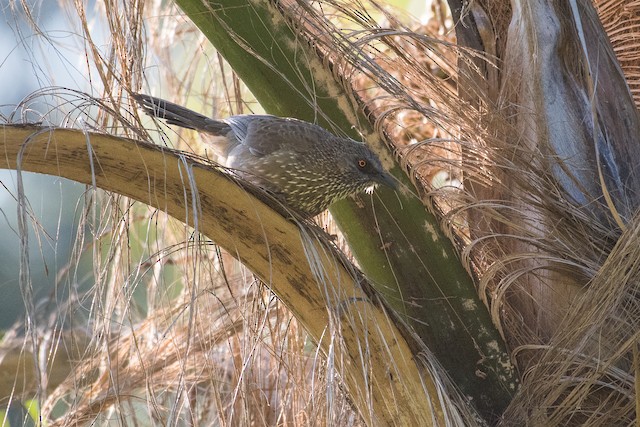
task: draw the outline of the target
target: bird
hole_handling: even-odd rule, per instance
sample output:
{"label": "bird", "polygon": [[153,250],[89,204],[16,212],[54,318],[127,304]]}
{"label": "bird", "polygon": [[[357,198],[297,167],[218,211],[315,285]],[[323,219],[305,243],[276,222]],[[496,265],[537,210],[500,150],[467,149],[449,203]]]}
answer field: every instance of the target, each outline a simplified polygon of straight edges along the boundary
{"label": "bird", "polygon": [[381,184],[396,189],[396,182],[392,175],[385,171],[379,159],[365,144],[349,138],[338,137],[320,126],[300,120],[269,115],[237,115],[222,119],[215,119],[162,99],[147,95],[135,93],[131,95],[147,114],[166,121],[166,123],[197,131],[216,154],[221,165],[233,169],[244,179],[282,198],[286,205],[304,216],[313,217],[324,211],[333,203]]}

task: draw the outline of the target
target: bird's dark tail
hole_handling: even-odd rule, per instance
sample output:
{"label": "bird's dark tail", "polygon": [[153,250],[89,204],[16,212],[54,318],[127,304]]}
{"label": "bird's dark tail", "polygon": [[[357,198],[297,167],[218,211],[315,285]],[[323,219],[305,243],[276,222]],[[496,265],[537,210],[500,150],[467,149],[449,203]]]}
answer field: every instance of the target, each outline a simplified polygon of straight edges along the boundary
{"label": "bird's dark tail", "polygon": [[205,116],[194,111],[173,103],[151,96],[142,94],[132,93],[131,95],[143,108],[147,114],[163,119],[169,124],[180,126],[186,128],[202,131],[215,135],[223,136],[230,131],[229,125],[224,122],[212,119]]}

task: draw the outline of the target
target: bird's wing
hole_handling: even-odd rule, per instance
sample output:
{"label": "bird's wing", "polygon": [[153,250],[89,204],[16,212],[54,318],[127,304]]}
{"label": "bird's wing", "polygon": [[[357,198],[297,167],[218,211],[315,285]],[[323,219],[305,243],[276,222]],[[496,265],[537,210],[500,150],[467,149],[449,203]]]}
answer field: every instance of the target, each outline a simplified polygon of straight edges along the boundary
{"label": "bird's wing", "polygon": [[308,151],[311,147],[320,137],[324,137],[324,130],[312,124],[297,120],[268,115],[240,115],[230,117],[224,120],[230,127],[239,143],[246,147],[256,156],[263,156],[271,154],[285,147],[293,151]]}
{"label": "bird's wing", "polygon": [[[229,125],[239,143],[249,145],[255,136],[256,130],[260,128],[260,124],[268,122],[270,120],[274,120],[276,116],[262,115],[238,115],[229,117],[223,120]],[[248,136],[250,137],[248,141]]]}

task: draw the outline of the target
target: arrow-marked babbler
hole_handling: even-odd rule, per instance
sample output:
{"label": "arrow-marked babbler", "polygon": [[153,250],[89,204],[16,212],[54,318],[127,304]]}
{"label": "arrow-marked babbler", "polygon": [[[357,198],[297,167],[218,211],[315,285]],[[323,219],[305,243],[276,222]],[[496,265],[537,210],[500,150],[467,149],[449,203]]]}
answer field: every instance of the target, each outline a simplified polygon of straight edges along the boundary
{"label": "arrow-marked babbler", "polygon": [[286,204],[306,216],[314,216],[325,210],[333,203],[377,184],[384,184],[396,189],[395,179],[384,170],[378,157],[364,144],[351,139],[335,136],[321,127],[301,120],[265,115],[238,115],[223,119],[213,119],[173,103],[158,98],[134,93],[133,98],[143,107],[146,112],[171,124],[195,130],[206,135],[204,139],[218,156],[222,165],[236,170],[240,176],[256,185],[283,197]]}

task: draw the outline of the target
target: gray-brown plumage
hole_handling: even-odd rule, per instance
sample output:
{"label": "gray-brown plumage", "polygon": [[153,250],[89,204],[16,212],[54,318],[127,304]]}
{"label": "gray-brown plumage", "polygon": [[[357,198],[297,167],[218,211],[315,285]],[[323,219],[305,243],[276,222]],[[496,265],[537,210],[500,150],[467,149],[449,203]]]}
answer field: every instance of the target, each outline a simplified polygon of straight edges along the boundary
{"label": "gray-brown plumage", "polygon": [[134,94],[134,98],[149,114],[165,120],[169,123],[208,134],[207,139],[224,166],[235,169],[247,180],[283,197],[287,205],[306,215],[315,216],[329,207],[332,203],[377,184],[384,184],[395,188],[394,178],[384,170],[375,154],[365,145],[354,140],[337,137],[319,126],[299,120],[266,115],[239,115],[220,120],[212,119],[181,106],[148,95]]}

